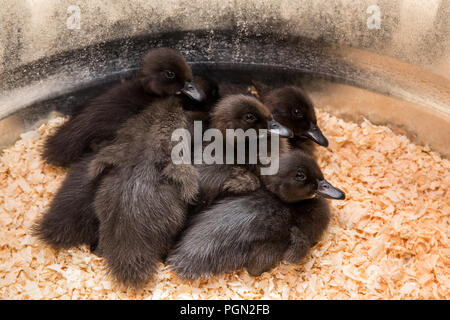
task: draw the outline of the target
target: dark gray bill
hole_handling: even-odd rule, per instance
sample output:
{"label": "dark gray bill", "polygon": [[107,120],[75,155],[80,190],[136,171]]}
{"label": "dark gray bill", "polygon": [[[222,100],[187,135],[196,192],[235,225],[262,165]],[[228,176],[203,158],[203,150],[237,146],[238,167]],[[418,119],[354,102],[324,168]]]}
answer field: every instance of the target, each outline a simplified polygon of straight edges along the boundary
{"label": "dark gray bill", "polygon": [[324,179],[324,180],[319,181],[318,186],[318,190],[317,188],[316,194],[325,198],[343,200],[345,199],[345,193],[341,190],[333,186],[328,182]]}
{"label": "dark gray bill", "polygon": [[282,125],[278,122],[274,120],[270,120],[268,124],[268,129],[269,133],[278,135],[281,137],[288,138],[292,138],[293,136],[293,131],[288,128]]}
{"label": "dark gray bill", "polygon": [[194,83],[189,81],[190,82],[185,82],[185,84],[183,88],[181,90],[182,93],[186,95],[190,98],[199,102],[205,99],[205,95],[202,90],[198,89]]}
{"label": "dark gray bill", "polygon": [[319,128],[316,124],[312,124],[310,128],[307,132],[305,132],[304,136],[310,139],[321,146],[328,147],[329,143],[327,139],[323,134]]}

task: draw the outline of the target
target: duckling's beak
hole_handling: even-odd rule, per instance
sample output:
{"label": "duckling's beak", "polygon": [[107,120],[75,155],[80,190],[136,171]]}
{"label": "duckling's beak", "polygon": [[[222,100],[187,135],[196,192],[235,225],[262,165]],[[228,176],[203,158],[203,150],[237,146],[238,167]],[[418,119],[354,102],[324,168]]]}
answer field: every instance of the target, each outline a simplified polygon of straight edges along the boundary
{"label": "duckling's beak", "polygon": [[327,139],[323,134],[319,128],[316,124],[311,124],[311,126],[309,130],[304,133],[304,136],[310,139],[321,146],[328,147],[329,143]]}
{"label": "duckling's beak", "polygon": [[318,186],[318,190],[317,188],[316,194],[325,198],[343,200],[345,199],[345,193],[341,190],[332,186],[329,182],[324,179],[319,181]]}
{"label": "duckling's beak", "polygon": [[288,138],[292,138],[293,136],[293,131],[288,128],[282,125],[278,122],[274,120],[270,120],[268,123],[268,132],[272,134],[276,134],[280,136],[281,137]]}
{"label": "duckling's beak", "polygon": [[205,97],[205,95],[201,89],[197,88],[197,86],[191,81],[187,81],[184,86],[181,90],[182,93],[186,95],[190,98],[196,101],[203,101]]}

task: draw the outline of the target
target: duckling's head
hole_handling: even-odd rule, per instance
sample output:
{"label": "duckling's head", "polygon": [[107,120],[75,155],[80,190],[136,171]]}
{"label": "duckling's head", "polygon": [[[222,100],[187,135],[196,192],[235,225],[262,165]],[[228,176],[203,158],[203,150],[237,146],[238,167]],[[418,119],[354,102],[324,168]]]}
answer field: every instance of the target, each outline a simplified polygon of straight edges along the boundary
{"label": "duckling's head", "polygon": [[286,202],[292,203],[318,196],[326,198],[343,200],[345,197],[345,193],[339,189],[333,186],[325,180],[323,175],[320,169],[312,157],[303,151],[297,149],[281,155],[280,159],[278,174],[262,176],[263,182],[267,189],[276,195],[282,200]]}
{"label": "duckling's head", "polygon": [[292,131],[286,127],[275,121],[269,109],[254,97],[238,94],[240,95],[231,95],[221,100],[215,107],[211,119],[211,127],[219,129],[224,135],[227,128],[228,129],[241,129],[245,131],[249,129],[255,129],[258,134],[260,129],[266,129],[271,133],[275,133],[282,137],[292,137]]}
{"label": "duckling's head", "polygon": [[263,101],[271,111],[275,119],[283,125],[291,129],[296,137],[304,137],[309,139],[322,146],[328,147],[328,141],[321,131],[318,127],[313,105],[306,93],[299,87],[290,86],[281,88],[270,91],[264,98]]}
{"label": "duckling's head", "polygon": [[147,92],[161,96],[166,96],[183,94],[196,101],[202,101],[205,95],[194,83],[191,69],[182,55],[175,50],[168,48],[159,48],[151,50],[144,56],[140,73],[142,85]]}

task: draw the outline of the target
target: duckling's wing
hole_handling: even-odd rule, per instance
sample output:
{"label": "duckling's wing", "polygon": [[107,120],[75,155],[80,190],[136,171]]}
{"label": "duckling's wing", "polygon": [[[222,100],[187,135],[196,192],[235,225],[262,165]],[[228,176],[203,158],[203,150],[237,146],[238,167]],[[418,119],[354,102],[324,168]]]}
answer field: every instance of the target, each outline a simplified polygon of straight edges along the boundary
{"label": "duckling's wing", "polygon": [[288,249],[284,252],[283,259],[284,260],[291,263],[299,263],[307,254],[312,245],[311,241],[307,237],[303,231],[297,226],[292,226],[290,233],[290,241]]}
{"label": "duckling's wing", "polygon": [[258,276],[263,273],[268,271],[277,265],[283,258],[283,253],[288,245],[287,241],[271,241],[270,239],[266,239],[263,241],[258,241],[253,243],[250,250],[247,258],[247,262],[245,266],[250,275],[254,276]]}
{"label": "duckling's wing", "polygon": [[330,209],[328,203],[325,199],[319,197],[306,200],[301,202],[292,208],[293,212],[293,224],[290,233],[290,245],[284,256],[284,260],[293,263],[299,263],[308,252],[320,239],[329,224],[330,218]]}

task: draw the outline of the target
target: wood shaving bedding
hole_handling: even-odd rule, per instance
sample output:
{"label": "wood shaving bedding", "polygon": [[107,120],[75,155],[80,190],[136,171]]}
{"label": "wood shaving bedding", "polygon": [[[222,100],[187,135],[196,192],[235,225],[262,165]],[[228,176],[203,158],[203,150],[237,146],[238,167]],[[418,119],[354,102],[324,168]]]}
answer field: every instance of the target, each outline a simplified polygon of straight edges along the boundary
{"label": "wood shaving bedding", "polygon": [[90,253],[87,247],[56,251],[41,243],[30,235],[30,227],[36,219],[48,206],[64,177],[66,170],[45,164],[39,156],[44,138],[63,122],[63,118],[53,119],[35,131],[25,133],[14,146],[4,151],[0,163],[0,298],[5,299],[448,299],[450,283],[449,274],[450,251],[448,246],[450,203],[450,163],[425,147],[414,145],[404,136],[397,136],[386,127],[372,125],[368,120],[359,125],[339,119],[327,113],[318,111],[319,124],[330,141],[329,149],[319,147],[319,163],[327,180],[347,193],[346,201],[330,201],[333,211],[332,223],[324,236],[300,265],[283,264],[257,278],[250,277],[245,270],[204,280],[183,281],[161,264],[156,278],[140,291],[121,287],[107,276],[102,259]]}

